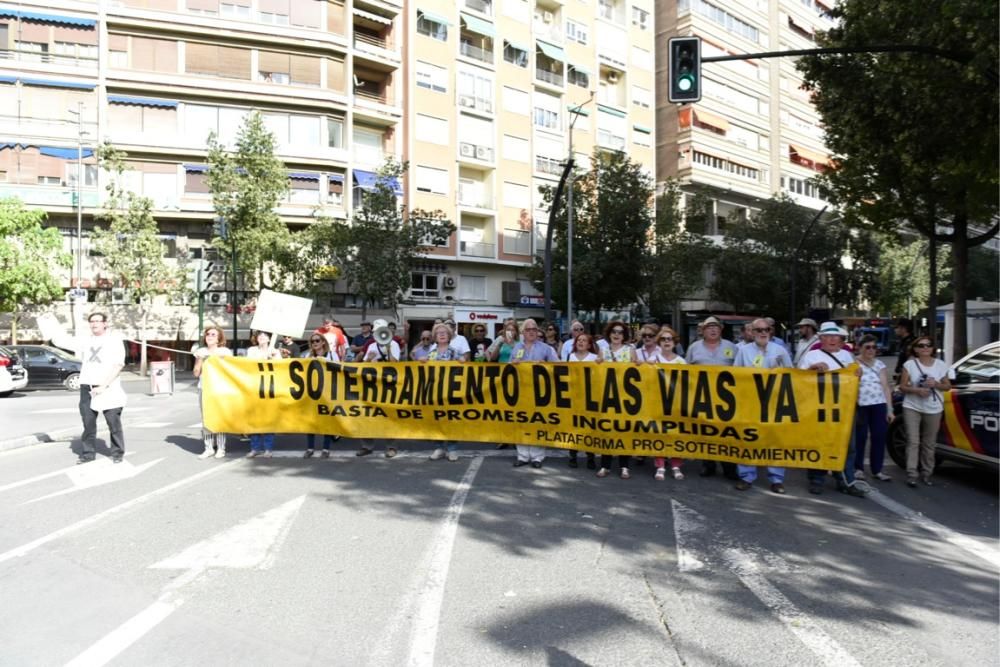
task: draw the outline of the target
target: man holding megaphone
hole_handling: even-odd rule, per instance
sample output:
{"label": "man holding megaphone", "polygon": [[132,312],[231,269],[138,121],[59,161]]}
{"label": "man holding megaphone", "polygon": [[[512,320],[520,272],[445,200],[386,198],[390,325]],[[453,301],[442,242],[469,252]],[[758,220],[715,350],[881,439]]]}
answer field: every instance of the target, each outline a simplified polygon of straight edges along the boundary
{"label": "man holding megaphone", "polygon": [[[398,362],[400,358],[400,346],[393,338],[393,334],[388,324],[384,319],[377,319],[372,324],[372,333],[373,341],[368,347],[364,354],[364,362]],[[374,452],[373,439],[362,439],[362,447],[356,452],[356,456],[366,456]],[[397,453],[396,447],[386,446],[385,458],[393,458]]]}

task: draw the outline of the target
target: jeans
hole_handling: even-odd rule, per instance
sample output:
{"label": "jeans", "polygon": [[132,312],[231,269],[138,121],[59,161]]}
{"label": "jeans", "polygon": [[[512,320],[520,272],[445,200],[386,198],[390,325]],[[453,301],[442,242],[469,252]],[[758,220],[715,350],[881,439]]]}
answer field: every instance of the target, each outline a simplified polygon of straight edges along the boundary
{"label": "jeans", "polygon": [[[79,409],[83,423],[82,444],[80,458],[93,459],[96,455],[96,437],[98,412],[91,409],[91,385],[80,385],[80,394]],[[123,408],[118,407],[102,411],[110,433],[110,450],[113,458],[119,458],[123,456],[125,447],[121,417]]]}
{"label": "jeans", "polygon": [[251,434],[250,440],[251,451],[272,451],[274,447],[274,440],[275,436],[272,432],[265,434]]}
{"label": "jeans", "polygon": [[871,473],[878,474],[883,469],[888,427],[887,418],[888,406],[884,403],[874,405],[858,406],[855,427],[855,437],[856,451],[854,459],[854,469],[863,471],[866,447],[869,436],[871,444],[869,453]]}
{"label": "jeans", "polygon": [[[838,488],[848,487],[853,485],[855,481],[854,472],[855,448],[855,431],[852,429],[845,461],[845,465],[843,471],[834,471],[833,475],[837,483]],[[810,486],[823,486],[827,471],[819,469],[809,469],[807,473],[808,481]]]}
{"label": "jeans", "polygon": [[[333,442],[333,436],[324,434],[323,436],[322,447],[325,450],[330,450]],[[315,448],[316,435],[312,434],[307,434],[307,449],[311,450]]]}
{"label": "jeans", "polygon": [[[740,479],[749,483],[753,483],[757,477],[757,466],[738,464],[737,469]],[[783,484],[785,476],[785,467],[773,467],[767,466],[768,480],[773,484]]]}

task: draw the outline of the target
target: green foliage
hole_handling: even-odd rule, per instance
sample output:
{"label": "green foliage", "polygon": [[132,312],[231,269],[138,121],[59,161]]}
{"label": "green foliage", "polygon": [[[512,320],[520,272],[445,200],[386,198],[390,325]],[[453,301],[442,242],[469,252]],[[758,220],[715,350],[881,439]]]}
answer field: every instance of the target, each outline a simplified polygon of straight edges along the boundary
{"label": "green foliage", "polygon": [[[877,286],[875,262],[877,254],[871,247],[870,237],[853,233],[840,219],[829,222],[815,220],[816,212],[801,208],[789,196],[783,195],[769,200],[746,221],[734,221],[714,264],[714,279],[710,288],[713,298],[731,304],[734,309],[772,316],[780,320],[785,316],[797,317],[806,312],[814,294],[828,297],[832,305],[855,306],[876,292]],[[795,301],[791,303],[791,289],[793,270],[795,283]]]}
{"label": "green foliage", "polygon": [[[630,306],[646,294],[645,273],[648,265],[649,237],[652,226],[652,181],[625,153],[597,150],[593,153],[591,170],[574,178],[573,291],[576,311],[597,313],[602,309]],[[552,298],[557,303],[566,303],[567,226],[565,201],[559,203],[553,231],[552,270]],[[536,285],[541,286],[545,277],[542,258],[537,258],[529,274]],[[554,190],[548,187],[543,193],[544,201],[550,205]]]}
{"label": "green foliage", "polygon": [[[902,243],[890,236],[883,236],[878,239],[879,265],[879,281],[882,288],[878,298],[872,301],[872,306],[877,314],[888,316],[915,314],[927,306],[930,292],[928,242],[923,239]],[[950,276],[950,271],[947,266],[948,252],[945,247],[939,254],[939,278],[942,282]]]}
{"label": "green foliage", "polygon": [[97,263],[110,274],[111,279],[118,285],[126,288],[142,303],[146,303],[155,295],[180,295],[186,288],[187,277],[184,262],[174,265],[166,261],[166,245],[158,238],[159,230],[152,213],[152,200],[124,189],[121,182],[125,169],[125,153],[105,143],[97,151],[99,163],[110,175],[104,213],[98,218],[107,224],[107,228],[95,227],[92,233],[92,243],[98,255]]}
{"label": "green foliage", "polygon": [[[209,137],[207,182],[212,195],[213,207],[222,225],[217,225],[213,242],[227,266],[231,266],[231,253],[235,244],[238,271],[242,273],[246,289],[255,289],[265,284],[281,290],[298,270],[296,255],[292,252],[291,234],[276,210],[289,191],[288,176],[283,162],[275,156],[275,138],[264,125],[260,113],[255,111],[246,117],[236,139],[235,151],[229,151],[213,132]],[[221,233],[224,226],[225,238]]]}
{"label": "green foliage", "polygon": [[322,219],[304,232],[301,241],[303,249],[299,257],[309,276],[322,276],[324,267],[337,266],[340,275],[363,300],[365,307],[379,302],[394,310],[401,296],[410,286],[412,268],[418,258],[433,246],[444,244],[456,228],[441,211],[406,210],[398,202],[392,184],[404,174],[408,165],[389,159],[378,171],[379,177],[373,191],[364,194],[363,204],[350,221]]}
{"label": "green foliage", "polygon": [[702,194],[689,195],[683,214],[680,209],[681,191],[676,181],[668,181],[663,191],[657,199],[653,251],[648,258],[647,277],[644,282],[649,288],[649,307],[652,315],[661,321],[665,320],[667,314],[678,308],[681,300],[692,296],[694,292],[704,285],[704,270],[711,262],[716,252],[713,243],[703,235],[712,201]]}
{"label": "green foliage", "polygon": [[17,312],[22,305],[46,303],[61,297],[63,293],[56,272],[59,268],[69,268],[72,263],[71,255],[63,250],[63,242],[57,228],[43,226],[45,211],[26,209],[20,200],[12,198],[0,199],[0,312]]}

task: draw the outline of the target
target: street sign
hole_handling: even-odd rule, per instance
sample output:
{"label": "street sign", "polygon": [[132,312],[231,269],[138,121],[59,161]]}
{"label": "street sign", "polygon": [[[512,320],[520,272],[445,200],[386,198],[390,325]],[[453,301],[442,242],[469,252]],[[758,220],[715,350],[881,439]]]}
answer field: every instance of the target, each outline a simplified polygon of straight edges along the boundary
{"label": "street sign", "polygon": [[81,288],[73,288],[68,291],[68,295],[71,301],[87,301],[88,297],[88,290]]}

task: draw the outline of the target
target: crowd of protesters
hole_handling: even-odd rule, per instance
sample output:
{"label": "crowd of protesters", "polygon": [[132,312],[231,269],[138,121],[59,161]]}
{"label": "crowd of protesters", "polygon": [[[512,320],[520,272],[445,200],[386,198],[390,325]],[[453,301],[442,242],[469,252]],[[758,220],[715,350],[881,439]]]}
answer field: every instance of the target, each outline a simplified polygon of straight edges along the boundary
{"label": "crowd of protesters", "polygon": [[[903,344],[895,373],[891,378],[887,366],[877,358],[877,339],[866,334],[850,344],[848,331],[838,324],[805,318],[796,323],[798,340],[790,344],[775,336],[775,320],[763,316],[746,324],[735,341],[725,339],[721,320],[711,315],[697,325],[697,337],[684,351],[679,333],[669,326],[647,322],[636,328],[621,320],[609,321],[600,332],[589,332],[585,323],[574,320],[563,338],[556,325],[530,319],[504,321],[493,339],[484,323],[473,324],[466,339],[452,319],[438,320],[414,337],[412,348],[406,338],[397,336],[395,323],[380,323],[389,329],[377,339],[371,322],[363,322],[353,337],[331,316],[301,344],[286,336],[270,349],[266,333],[254,332],[248,355],[261,358],[318,357],[332,361],[379,362],[415,361],[425,363],[456,362],[542,363],[561,362],[701,365],[764,368],[797,368],[822,373],[852,366],[860,379],[856,418],[843,471],[807,470],[809,493],[822,494],[830,471],[840,492],[863,498],[868,487],[858,480],[889,482],[892,478],[883,470],[888,426],[893,419],[892,392],[895,381],[904,396],[903,414],[907,427],[907,485],[932,484],[934,438],[941,415],[940,392],[949,389],[947,366],[933,357],[933,341],[925,336],[914,338],[910,321],[901,320],[896,328]],[[621,479],[629,479],[646,460],[629,456],[596,455],[586,452],[586,467],[603,479],[616,468]],[[230,355],[220,328],[209,326],[197,354],[196,378],[204,357]],[[752,488],[758,477],[757,467],[721,462],[722,472],[740,492]],[[541,468],[551,448],[518,444],[513,465]],[[654,458],[653,479],[684,480],[684,460]],[[200,457],[225,457],[225,435],[203,431],[205,450]],[[248,457],[271,456],[274,434],[253,434]],[[339,435],[306,435],[305,458],[315,456],[317,438],[322,437],[322,456],[327,458]],[[768,466],[766,474],[772,493],[785,494],[785,468]],[[433,450],[429,459],[458,461],[458,443],[449,440]],[[718,473],[716,461],[702,461],[698,475],[708,477]],[[356,456],[374,454],[374,441],[362,438]],[[569,450],[568,466],[579,468],[579,452]],[[393,458],[398,452],[392,441],[387,441],[385,458]],[[512,446],[505,443],[496,443],[498,450]]]}

